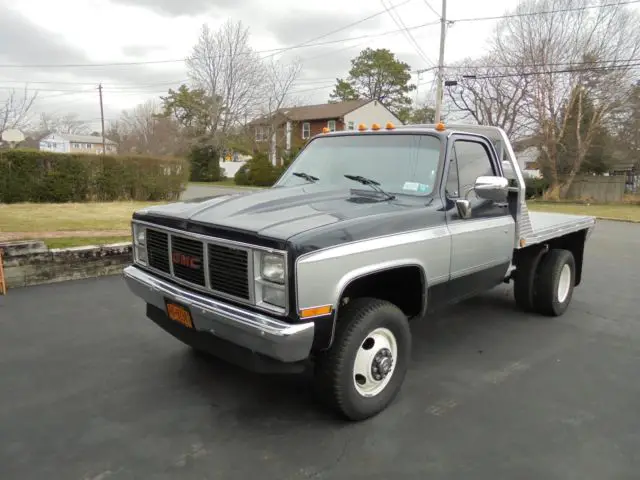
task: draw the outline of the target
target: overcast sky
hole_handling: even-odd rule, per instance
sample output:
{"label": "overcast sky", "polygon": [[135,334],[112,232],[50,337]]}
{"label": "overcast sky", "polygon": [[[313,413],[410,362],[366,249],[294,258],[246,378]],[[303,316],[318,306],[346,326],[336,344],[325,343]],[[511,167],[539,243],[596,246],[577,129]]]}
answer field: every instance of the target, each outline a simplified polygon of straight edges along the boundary
{"label": "overcast sky", "polygon": [[[302,76],[295,86],[296,93],[312,104],[326,101],[336,76],[345,76],[352,58],[364,47],[387,47],[415,70],[432,67],[437,61],[440,29],[436,12],[440,12],[442,0],[383,0],[386,5],[401,5],[393,9],[408,28],[424,24],[432,25],[410,30],[424,53],[425,59],[401,32],[379,35],[386,32],[400,30],[380,0],[324,0],[311,3],[293,0],[0,0],[0,100],[13,88],[23,88],[27,80],[30,88],[40,90],[36,109],[53,113],[77,112],[83,119],[96,122],[100,114],[96,86],[101,81],[104,86],[105,118],[114,120],[121,111],[152,97],[157,97],[186,79],[183,58],[189,54],[203,23],[215,28],[229,18],[243,21],[250,29],[252,46],[259,51],[290,46],[304,42],[380,12],[385,12],[367,21],[325,38],[321,42],[340,40],[335,44],[291,50],[285,55],[297,55],[303,62]],[[463,58],[482,55],[486,41],[495,26],[495,20],[456,23],[448,29],[445,63],[452,63]],[[451,20],[499,15],[516,6],[517,0],[448,0],[447,17]],[[432,75],[424,73],[418,81],[418,97],[425,98],[432,86]],[[85,64],[160,62],[134,65],[90,66]],[[366,39],[342,40],[371,34]]]}

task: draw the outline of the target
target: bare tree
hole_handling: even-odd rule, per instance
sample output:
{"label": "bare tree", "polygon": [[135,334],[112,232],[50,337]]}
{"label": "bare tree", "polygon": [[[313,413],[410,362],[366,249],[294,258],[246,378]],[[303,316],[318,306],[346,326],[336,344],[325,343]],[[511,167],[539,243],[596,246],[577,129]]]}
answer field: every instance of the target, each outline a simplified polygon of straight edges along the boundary
{"label": "bare tree", "polygon": [[[527,88],[527,115],[537,126],[541,139],[541,168],[547,172],[551,187],[548,194],[551,199],[565,196],[575,176],[579,172],[594,136],[604,122],[619,106],[628,85],[632,59],[636,58],[640,50],[640,31],[636,28],[640,21],[636,13],[621,5],[611,5],[610,0],[525,0],[516,9],[516,14],[501,21],[497,29],[493,44],[493,54],[501,65],[507,65],[520,70],[519,75],[529,77]],[[573,159],[561,158],[559,146],[568,135],[574,136],[577,147]],[[558,173],[561,162],[570,161],[568,175],[561,177]],[[585,98],[594,104],[587,122],[585,115]],[[572,114],[576,121],[568,122]]]}
{"label": "bare tree", "polygon": [[456,113],[464,119],[470,119],[480,125],[486,125],[497,126],[503,129],[512,140],[517,140],[533,131],[528,113],[528,101],[527,94],[530,77],[518,75],[513,67],[499,68],[496,61],[491,55],[475,60],[467,60],[455,66],[455,76],[458,85],[446,88],[446,96],[455,108]]}
{"label": "bare tree", "polygon": [[183,153],[186,147],[186,142],[181,134],[179,125],[173,118],[161,116],[161,105],[155,100],[150,100],[138,105],[129,111],[124,111],[116,122],[112,122],[108,129],[109,135],[118,142],[120,153],[133,153],[155,155],[170,155]]}
{"label": "bare tree", "polygon": [[246,117],[255,114],[261,101],[261,90],[265,77],[265,72],[261,58],[249,45],[249,30],[240,22],[233,22],[229,20],[216,32],[211,31],[206,24],[202,26],[200,37],[186,61],[189,77],[197,87],[205,90],[216,102],[218,106],[213,123],[213,130],[226,134],[229,129],[242,123]]}
{"label": "bare tree", "polygon": [[4,100],[0,100],[0,132],[9,129],[21,129],[27,126],[31,119],[31,111],[37,96],[37,92],[30,94],[26,86],[21,95],[14,90],[10,91]]}
{"label": "bare tree", "polygon": [[281,131],[280,126],[283,119],[279,114],[281,109],[291,104],[293,100],[291,96],[291,89],[298,78],[301,71],[302,63],[297,59],[290,63],[273,60],[265,64],[265,79],[263,92],[264,98],[262,109],[263,118],[267,119],[268,136],[270,144],[270,150],[269,154],[271,162],[275,164],[277,160],[277,152],[278,136],[284,135],[287,155],[291,147],[290,142],[291,137],[290,124],[285,122],[285,130]]}
{"label": "bare tree", "polygon": [[79,119],[77,113],[70,113],[62,115],[58,115],[47,113],[41,113],[40,117],[40,121],[38,129],[39,134],[44,135],[52,133],[86,135],[91,132],[90,126],[88,122]]}

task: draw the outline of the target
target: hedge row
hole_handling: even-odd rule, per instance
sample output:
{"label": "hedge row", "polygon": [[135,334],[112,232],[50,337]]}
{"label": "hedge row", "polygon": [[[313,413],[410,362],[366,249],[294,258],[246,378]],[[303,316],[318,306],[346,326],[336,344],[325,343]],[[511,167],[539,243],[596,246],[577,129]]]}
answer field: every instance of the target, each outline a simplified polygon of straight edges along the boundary
{"label": "hedge row", "polygon": [[172,158],[157,158],[141,156],[121,156],[55,153],[32,150],[17,150],[0,151],[0,203],[34,202],[49,203],[98,201],[120,201],[125,200],[148,201],[177,200],[184,189],[189,177],[189,165],[184,159]]}
{"label": "hedge row", "polygon": [[236,185],[251,186],[261,186],[265,187],[272,186],[281,176],[297,155],[298,151],[294,151],[287,157],[283,158],[283,164],[280,166],[273,166],[269,160],[268,155],[262,152],[257,153],[238,170],[233,178]]}

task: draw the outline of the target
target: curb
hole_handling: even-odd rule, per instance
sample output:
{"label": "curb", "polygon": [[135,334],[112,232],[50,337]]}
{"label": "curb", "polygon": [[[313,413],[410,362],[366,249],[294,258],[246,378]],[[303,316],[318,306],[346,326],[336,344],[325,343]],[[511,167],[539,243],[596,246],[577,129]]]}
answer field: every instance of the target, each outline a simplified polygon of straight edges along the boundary
{"label": "curb", "polygon": [[123,268],[132,263],[132,244],[128,242],[105,245],[93,245],[78,247],[49,249],[42,240],[27,240],[29,241],[0,242],[0,246],[4,251],[4,275],[8,289],[73,280],[121,274]]}

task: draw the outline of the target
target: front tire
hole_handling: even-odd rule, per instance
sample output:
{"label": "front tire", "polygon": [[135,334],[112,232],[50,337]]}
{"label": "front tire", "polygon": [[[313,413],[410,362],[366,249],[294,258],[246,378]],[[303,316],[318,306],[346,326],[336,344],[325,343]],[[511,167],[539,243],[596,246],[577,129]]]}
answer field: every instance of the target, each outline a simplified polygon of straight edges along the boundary
{"label": "front tire", "polygon": [[411,351],[411,334],[407,318],[399,308],[389,302],[370,298],[361,298],[353,300],[341,309],[336,329],[336,333],[332,347],[318,358],[316,364],[316,385],[329,405],[349,420],[358,421],[374,416],[386,408],[393,400],[399,392],[408,368]]}
{"label": "front tire", "polygon": [[543,315],[550,316],[561,316],[567,309],[571,301],[575,283],[575,273],[576,269],[574,256],[570,251],[562,249],[553,249],[544,257],[539,267],[536,282],[534,296],[534,304],[538,312]]}

